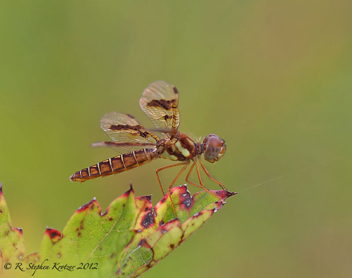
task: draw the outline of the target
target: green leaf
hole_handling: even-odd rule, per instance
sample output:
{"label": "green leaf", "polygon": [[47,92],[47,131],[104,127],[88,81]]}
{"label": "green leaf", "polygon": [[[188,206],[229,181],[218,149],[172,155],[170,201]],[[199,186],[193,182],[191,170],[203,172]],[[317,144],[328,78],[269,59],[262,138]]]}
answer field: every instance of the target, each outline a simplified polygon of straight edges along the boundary
{"label": "green leaf", "polygon": [[6,201],[3,194],[2,188],[2,184],[0,182],[0,264],[1,270],[0,268],[0,273],[3,268],[4,264],[14,261],[19,260],[23,260],[25,250],[22,229],[16,228],[12,228],[12,225]]}
{"label": "green leaf", "polygon": [[[39,251],[24,258],[24,244],[21,230],[12,228],[6,202],[1,192],[0,199],[0,207],[1,211],[0,220],[0,247],[2,254],[1,258],[3,263],[13,260],[21,263],[21,267],[37,277],[71,275],[75,277],[136,277],[156,264],[178,246],[189,236],[201,226],[219,209],[224,205],[224,200],[235,194],[225,191],[211,191],[222,200],[221,201],[206,192],[198,192],[192,198],[185,185],[171,189],[171,195],[179,218],[175,218],[170,200],[167,195],[157,203],[153,209],[150,196],[135,197],[132,185],[129,190],[110,204],[106,212],[102,213],[99,203],[94,199],[77,210],[70,219],[61,234],[58,230],[47,228],[40,246]],[[36,270],[32,268],[42,266],[42,268]]]}

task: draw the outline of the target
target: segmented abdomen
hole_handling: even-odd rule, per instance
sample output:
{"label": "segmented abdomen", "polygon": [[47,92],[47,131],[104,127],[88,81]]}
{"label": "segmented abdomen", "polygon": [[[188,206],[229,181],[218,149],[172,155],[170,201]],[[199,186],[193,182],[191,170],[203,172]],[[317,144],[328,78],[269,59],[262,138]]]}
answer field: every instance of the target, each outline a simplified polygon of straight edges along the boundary
{"label": "segmented abdomen", "polygon": [[153,160],[159,157],[159,155],[156,149],[144,149],[117,156],[116,156],[100,162],[95,165],[89,167],[78,171],[69,178],[73,181],[78,181],[83,182],[87,180],[96,178],[102,176],[107,176],[113,174],[115,174],[132,169],[140,165],[144,164]]}

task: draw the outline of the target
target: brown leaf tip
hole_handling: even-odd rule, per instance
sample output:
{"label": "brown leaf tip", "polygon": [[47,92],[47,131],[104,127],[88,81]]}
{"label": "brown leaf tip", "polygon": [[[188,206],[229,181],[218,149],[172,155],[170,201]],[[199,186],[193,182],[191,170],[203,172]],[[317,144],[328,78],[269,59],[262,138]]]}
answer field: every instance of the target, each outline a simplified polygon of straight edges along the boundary
{"label": "brown leaf tip", "polygon": [[147,195],[143,197],[148,201],[151,201],[152,197],[152,195]]}
{"label": "brown leaf tip", "polygon": [[47,227],[46,230],[45,234],[49,236],[53,242],[56,242],[62,238],[61,232],[55,229],[54,229]]}
{"label": "brown leaf tip", "polygon": [[77,212],[83,212],[89,209],[95,208],[93,207],[95,206],[99,206],[99,203],[97,202],[95,196],[93,199],[82,206],[78,208]]}
{"label": "brown leaf tip", "polygon": [[136,197],[136,199],[145,201],[146,202],[151,202],[152,196],[153,195],[144,195],[146,196],[142,196]]}
{"label": "brown leaf tip", "polygon": [[231,192],[227,191],[227,195],[226,198],[228,198],[239,193],[235,192]]}
{"label": "brown leaf tip", "polygon": [[120,196],[123,198],[127,198],[129,195],[134,193],[133,187],[131,182],[130,184],[130,189],[127,191],[122,195]]}
{"label": "brown leaf tip", "polygon": [[15,228],[22,236],[23,233],[23,229],[21,228]]}
{"label": "brown leaf tip", "polygon": [[1,181],[0,183],[0,194],[4,193],[3,192],[3,188],[2,190],[3,187]]}
{"label": "brown leaf tip", "polygon": [[239,193],[235,192],[231,192],[224,190],[218,190],[220,191],[216,191],[216,195],[217,195],[223,200],[228,198]]}

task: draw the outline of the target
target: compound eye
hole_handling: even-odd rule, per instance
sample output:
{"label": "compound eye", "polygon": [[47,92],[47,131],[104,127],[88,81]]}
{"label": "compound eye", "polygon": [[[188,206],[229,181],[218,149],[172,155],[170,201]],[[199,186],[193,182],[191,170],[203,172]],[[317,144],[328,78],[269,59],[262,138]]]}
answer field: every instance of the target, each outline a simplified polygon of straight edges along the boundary
{"label": "compound eye", "polygon": [[221,141],[217,138],[210,138],[207,143],[206,149],[205,152],[205,156],[210,159],[215,159],[218,155],[220,153],[221,147]]}
{"label": "compound eye", "polygon": [[223,154],[225,152],[225,148],[224,141],[220,139],[217,135],[213,134],[210,134],[205,138],[203,142],[204,146],[204,159],[212,163],[218,160]]}

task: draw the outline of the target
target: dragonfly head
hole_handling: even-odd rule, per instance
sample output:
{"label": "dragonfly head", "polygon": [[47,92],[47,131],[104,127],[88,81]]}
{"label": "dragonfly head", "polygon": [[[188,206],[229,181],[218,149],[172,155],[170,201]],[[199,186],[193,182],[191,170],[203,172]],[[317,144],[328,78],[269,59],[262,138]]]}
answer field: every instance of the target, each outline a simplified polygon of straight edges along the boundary
{"label": "dragonfly head", "polygon": [[213,163],[219,160],[224,154],[226,150],[226,148],[225,141],[219,138],[216,134],[210,134],[205,137],[203,141],[204,151],[204,159],[209,162]]}

